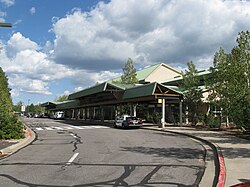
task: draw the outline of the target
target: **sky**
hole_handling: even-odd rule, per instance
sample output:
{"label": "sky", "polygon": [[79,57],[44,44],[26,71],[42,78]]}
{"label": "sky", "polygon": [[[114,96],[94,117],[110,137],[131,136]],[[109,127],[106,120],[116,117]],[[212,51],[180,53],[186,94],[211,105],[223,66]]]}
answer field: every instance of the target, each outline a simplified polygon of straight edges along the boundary
{"label": "sky", "polygon": [[121,75],[122,69],[128,58],[132,58],[135,66],[138,70],[157,63],[165,63],[181,71],[185,70],[188,62],[192,61],[198,69],[206,69],[213,65],[213,55],[222,46],[228,53],[235,46],[238,33],[242,31],[250,30],[250,1],[244,0],[128,0],[108,0],[104,1],[90,0],[0,0],[0,22],[12,23],[13,28],[6,28],[0,27],[0,65],[8,76],[13,102],[16,103],[20,101],[27,105],[31,103],[37,104],[55,100],[59,96],[75,92]]}

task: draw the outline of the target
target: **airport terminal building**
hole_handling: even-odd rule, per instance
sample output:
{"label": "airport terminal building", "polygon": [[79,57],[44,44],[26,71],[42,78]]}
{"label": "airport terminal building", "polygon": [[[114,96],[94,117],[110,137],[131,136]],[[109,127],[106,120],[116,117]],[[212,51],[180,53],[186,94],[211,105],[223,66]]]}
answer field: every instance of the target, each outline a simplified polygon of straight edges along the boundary
{"label": "airport terminal building", "polygon": [[[124,84],[118,83],[120,78],[113,79],[77,92],[70,94],[67,101],[58,103],[54,102],[48,102],[41,104],[48,112],[53,113],[60,111],[64,111],[64,117],[69,119],[82,120],[93,122],[108,122],[112,123],[117,115],[126,114],[133,115],[148,121],[149,119],[154,120],[158,118],[162,125],[166,123],[182,124],[184,118],[183,114],[185,114],[185,106],[183,106],[183,91],[180,86],[182,79],[182,74],[177,70],[163,63],[148,67],[136,72],[139,83],[134,85],[130,84]],[[200,79],[201,85],[204,85],[204,76],[209,75],[210,71],[200,71],[198,75]]]}

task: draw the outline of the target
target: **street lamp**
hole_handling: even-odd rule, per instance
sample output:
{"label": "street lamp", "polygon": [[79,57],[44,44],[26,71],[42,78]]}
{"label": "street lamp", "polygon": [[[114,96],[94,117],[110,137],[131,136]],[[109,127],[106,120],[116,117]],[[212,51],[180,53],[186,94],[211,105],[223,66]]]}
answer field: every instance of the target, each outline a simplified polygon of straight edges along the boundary
{"label": "street lamp", "polygon": [[12,24],[10,23],[6,23],[0,22],[0,27],[12,27]]}
{"label": "street lamp", "polygon": [[28,99],[27,112],[29,116],[29,105],[30,99]]}
{"label": "street lamp", "polygon": [[[0,22],[0,27],[12,27],[12,24],[10,23],[6,23]],[[0,47],[0,51],[2,49],[1,45]]]}

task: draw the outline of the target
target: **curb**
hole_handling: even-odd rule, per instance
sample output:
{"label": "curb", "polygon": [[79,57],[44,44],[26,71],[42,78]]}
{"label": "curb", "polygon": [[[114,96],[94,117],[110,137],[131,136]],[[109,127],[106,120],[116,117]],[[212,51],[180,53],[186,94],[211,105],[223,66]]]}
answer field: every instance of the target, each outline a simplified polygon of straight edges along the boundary
{"label": "curb", "polygon": [[1,150],[0,151],[0,159],[3,158],[7,157],[11,155],[21,149],[28,145],[34,141],[36,137],[35,133],[28,127],[25,125],[26,128],[25,137],[24,139],[19,140],[19,142],[15,144],[5,148]]}
{"label": "curb", "polygon": [[218,151],[217,149],[219,161],[220,170],[219,173],[219,177],[217,185],[217,187],[224,187],[225,182],[226,178],[226,171],[224,159],[223,155],[220,149]]}
{"label": "curb", "polygon": [[185,133],[173,131],[162,128],[156,129],[144,127],[142,127],[143,129],[150,130],[160,131],[172,133],[182,135],[195,139],[204,143],[211,147],[214,153],[215,159],[214,158],[215,170],[215,174],[213,182],[213,187],[224,187],[226,178],[226,169],[223,155],[218,145],[214,144],[209,141],[193,135]]}

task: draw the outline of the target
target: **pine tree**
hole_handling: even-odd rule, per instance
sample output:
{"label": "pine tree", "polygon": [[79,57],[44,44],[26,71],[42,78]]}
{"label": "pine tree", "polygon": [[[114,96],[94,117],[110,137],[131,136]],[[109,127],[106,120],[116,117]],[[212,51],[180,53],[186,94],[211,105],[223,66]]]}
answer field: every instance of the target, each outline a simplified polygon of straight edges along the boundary
{"label": "pine tree", "polygon": [[4,72],[0,66],[0,139],[7,139],[22,138],[24,135],[23,130],[23,126],[21,122],[14,116],[13,111],[13,106],[10,93],[10,89],[8,86],[8,80]]}
{"label": "pine tree", "polygon": [[123,73],[124,73],[121,77],[121,83],[124,84],[134,84],[138,83],[138,80],[136,76],[137,76],[136,71],[135,67],[134,69],[133,60],[130,58],[128,58],[128,60],[123,69]]}

